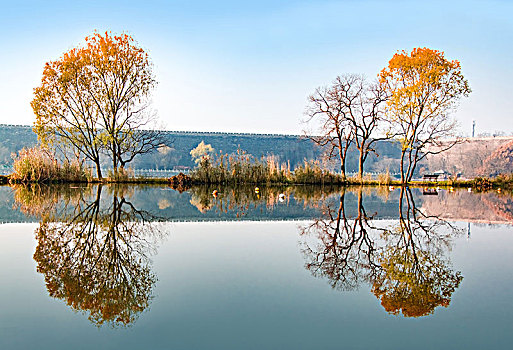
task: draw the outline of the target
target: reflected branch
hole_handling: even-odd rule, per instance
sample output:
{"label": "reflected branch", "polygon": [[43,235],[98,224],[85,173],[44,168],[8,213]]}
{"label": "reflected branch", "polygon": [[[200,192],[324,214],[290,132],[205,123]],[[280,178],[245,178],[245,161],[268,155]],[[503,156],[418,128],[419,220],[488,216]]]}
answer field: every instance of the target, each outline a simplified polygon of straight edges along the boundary
{"label": "reflected branch", "polygon": [[453,270],[447,257],[452,245],[452,239],[465,232],[452,224],[437,217],[427,215],[417,208],[410,189],[402,188],[399,203],[399,217],[395,224],[389,227],[381,227],[365,212],[361,188],[358,192],[357,213],[355,218],[347,218],[345,203],[345,193],[341,194],[338,208],[332,208],[329,203],[324,208],[322,217],[316,219],[310,224],[300,227],[300,236],[317,238],[315,244],[304,242],[302,252],[307,262],[305,266],[314,276],[328,279],[332,288],[343,290],[351,290],[357,288],[363,282],[369,283],[373,292],[387,312],[397,315],[401,313],[404,317],[417,317],[432,314],[437,306],[448,307],[452,295],[463,279],[461,272]]}
{"label": "reflected branch", "polygon": [[333,209],[329,204],[323,209],[324,217],[316,219],[309,225],[300,227],[300,234],[304,236],[316,236],[319,242],[315,245],[303,244],[302,253],[308,261],[305,266],[315,277],[327,277],[333,289],[350,290],[357,288],[361,281],[371,281],[378,272],[380,266],[375,261],[376,248],[374,241],[370,238],[369,233],[368,217],[362,204],[362,194],[361,189],[358,193],[358,206],[357,217],[351,220],[346,216],[345,205],[345,192],[341,193],[338,209]]}
{"label": "reflected branch", "polygon": [[435,217],[425,215],[416,206],[411,191],[403,188],[401,192],[399,207],[399,223],[391,229],[385,231],[385,245],[381,251],[379,258],[382,269],[380,276],[373,281],[372,292],[381,302],[386,311],[392,314],[402,314],[407,317],[417,317],[432,314],[437,306],[448,307],[453,293],[458,287],[462,280],[461,272],[452,270],[449,259],[445,257],[451,248],[452,238],[464,232],[448,222]]}
{"label": "reflected branch", "polygon": [[150,224],[153,218],[149,212],[139,210],[123,197],[112,195],[110,205],[104,206],[102,199],[102,186],[98,186],[96,196],[89,200],[77,203],[73,214],[60,221],[55,217],[47,217],[36,230],[37,247],[34,256],[37,266],[37,271],[44,275],[48,292],[52,297],[64,300],[74,309],[88,314],[90,320],[97,325],[127,326],[133,323],[141,312],[148,308],[152,291],[157,279],[151,271],[150,255],[156,250],[158,242],[163,236],[158,225]]}

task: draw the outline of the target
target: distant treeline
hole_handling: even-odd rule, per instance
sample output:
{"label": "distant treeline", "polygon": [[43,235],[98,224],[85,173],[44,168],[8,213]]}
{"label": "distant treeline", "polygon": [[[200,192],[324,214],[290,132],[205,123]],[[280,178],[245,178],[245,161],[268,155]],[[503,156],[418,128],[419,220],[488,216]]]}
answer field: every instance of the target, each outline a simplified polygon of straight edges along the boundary
{"label": "distant treeline", "polygon": [[[233,133],[180,131],[165,131],[167,145],[150,154],[142,155],[135,159],[130,166],[136,169],[181,169],[194,168],[195,164],[189,152],[202,141],[212,146],[216,151],[225,154],[235,153],[240,149],[258,158],[274,155],[279,162],[288,163],[292,169],[304,163],[305,160],[321,160],[323,151],[311,141],[298,135]],[[31,147],[37,144],[37,137],[30,126],[6,125],[0,125],[0,171],[10,169],[12,165],[12,155],[25,147]],[[377,144],[376,153],[371,155],[365,164],[365,171],[370,172],[384,172],[388,169],[392,173],[398,172],[398,161],[400,154],[400,145],[392,141],[384,141]],[[358,154],[356,149],[350,149],[347,164],[347,172],[356,172],[358,168]],[[111,164],[105,164],[106,169]]]}

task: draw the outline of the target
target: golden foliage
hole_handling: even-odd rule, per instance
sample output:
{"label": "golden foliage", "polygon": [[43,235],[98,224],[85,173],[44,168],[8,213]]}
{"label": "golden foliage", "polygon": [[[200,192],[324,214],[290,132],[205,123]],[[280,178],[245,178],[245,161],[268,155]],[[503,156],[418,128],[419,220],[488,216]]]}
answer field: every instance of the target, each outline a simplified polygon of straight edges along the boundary
{"label": "golden foliage", "polygon": [[[448,115],[456,108],[459,99],[463,96],[468,96],[471,90],[461,71],[460,61],[455,60],[449,61],[444,56],[443,52],[426,48],[414,48],[410,54],[404,51],[396,53],[379,75],[381,85],[388,91],[389,98],[387,103],[386,114],[392,125],[390,133],[398,136],[401,141],[403,154],[401,158],[401,170],[403,182],[410,181],[417,164],[420,160],[435,149],[437,153],[445,150],[441,143],[442,139],[455,135],[456,121]],[[453,147],[451,142],[446,148]]]}
{"label": "golden foliage", "polygon": [[395,54],[389,62],[388,67],[382,70],[380,74],[381,83],[392,93],[388,101],[388,113],[397,119],[411,121],[417,119],[421,120],[438,116],[452,108],[461,96],[466,96],[471,92],[470,88],[461,71],[460,62],[456,60],[450,61],[445,58],[443,52],[426,48],[414,48],[410,55],[404,51]]}
{"label": "golden foliage", "polygon": [[382,276],[374,281],[372,291],[381,302],[386,311],[396,315],[400,312],[407,317],[417,317],[432,314],[437,306],[448,307],[453,293],[457,288],[463,278],[460,272],[455,272],[440,258],[425,251],[415,251],[410,248],[398,249],[394,247],[389,247],[382,253],[380,263],[383,270]]}
{"label": "golden foliage", "polygon": [[37,246],[34,255],[38,271],[44,275],[48,292],[52,297],[64,300],[73,309],[88,314],[90,321],[97,325],[127,326],[133,323],[141,312],[149,306],[152,291],[157,277],[152,273],[149,255],[155,251],[157,242],[162,236],[158,225],[148,223],[154,218],[147,212],[137,209],[123,197],[122,190],[115,188],[109,196],[111,202],[102,200],[102,186],[96,186],[96,193],[74,198],[69,204],[74,212],[57,213],[54,208],[49,209],[52,214],[45,215],[36,231]]}
{"label": "golden foliage", "polygon": [[147,53],[139,47],[133,38],[126,34],[114,35],[108,32],[104,34],[96,33],[85,38],[85,45],[70,50],[57,60],[46,63],[40,86],[34,89],[34,98],[31,104],[36,117],[34,129],[42,143],[48,145],[59,145],[69,148],[96,163],[100,178],[99,161],[101,150],[105,148],[111,152],[115,164],[121,161],[122,151],[133,151],[133,130],[145,125],[146,119],[139,118],[146,107],[150,92],[156,83],[152,70],[152,66]]}

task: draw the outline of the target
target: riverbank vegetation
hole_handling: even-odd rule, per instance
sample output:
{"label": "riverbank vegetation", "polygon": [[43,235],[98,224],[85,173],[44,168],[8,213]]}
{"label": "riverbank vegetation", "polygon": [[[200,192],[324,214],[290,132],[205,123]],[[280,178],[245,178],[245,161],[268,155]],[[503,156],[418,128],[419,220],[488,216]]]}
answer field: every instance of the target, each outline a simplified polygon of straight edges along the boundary
{"label": "riverbank vegetation", "polygon": [[15,183],[92,183],[96,182],[111,183],[152,183],[167,184],[170,180],[163,178],[157,178],[135,177],[129,169],[120,169],[116,172],[110,171],[106,177],[100,179],[94,177],[92,169],[86,167],[85,162],[71,161],[67,159],[63,161],[59,160],[50,150],[37,146],[35,147],[22,149],[18,154],[13,156],[14,160],[13,165],[13,174],[6,176],[0,176],[0,184]]}
{"label": "riverbank vegetation", "polygon": [[170,178],[135,177],[131,169],[120,169],[115,173],[110,170],[105,178],[99,179],[94,177],[91,169],[85,168],[83,164],[62,162],[40,148],[23,149],[15,158],[15,172],[8,176],[0,176],[0,184],[18,183],[115,183],[168,185],[181,191],[186,190],[193,185],[253,185],[258,186],[293,185],[348,186],[358,185],[371,186],[416,186],[453,188],[464,187],[484,191],[492,189],[513,189],[513,175],[502,175],[492,178],[479,177],[474,179],[451,179],[435,181],[431,180],[414,180],[405,185],[401,180],[393,178],[390,173],[356,175],[352,177],[344,177],[339,173],[329,171],[320,161],[307,161],[293,169],[286,163],[281,164],[272,156],[258,159],[240,150],[235,154],[230,155],[213,153],[198,155],[198,166],[188,174],[181,173]]}
{"label": "riverbank vegetation", "polygon": [[376,179],[355,177],[356,178],[346,177],[340,173],[336,173],[328,170],[318,161],[306,161],[291,171],[289,164],[285,163],[280,164],[275,158],[271,156],[260,159],[256,158],[240,150],[234,155],[221,155],[216,158],[210,154],[202,154],[200,159],[198,165],[190,175],[192,182],[198,184],[227,184],[231,185],[244,184],[296,184],[343,185],[367,183],[370,184],[387,185],[392,182],[389,174],[384,174]]}
{"label": "riverbank vegetation", "polygon": [[10,181],[23,183],[32,182],[89,182],[92,178],[91,173],[83,167],[83,163],[66,161],[62,162],[52,156],[52,154],[39,147],[23,148],[14,159],[13,165],[14,171],[10,177]]}

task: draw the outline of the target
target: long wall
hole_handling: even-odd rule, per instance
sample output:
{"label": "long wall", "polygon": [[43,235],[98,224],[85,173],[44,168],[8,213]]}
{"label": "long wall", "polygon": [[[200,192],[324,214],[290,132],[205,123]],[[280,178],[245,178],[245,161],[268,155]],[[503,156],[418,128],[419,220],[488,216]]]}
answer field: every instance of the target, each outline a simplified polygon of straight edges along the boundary
{"label": "long wall", "polygon": [[[132,167],[147,169],[180,169],[194,166],[189,152],[202,141],[213,146],[217,151],[221,151],[225,154],[235,153],[238,148],[257,157],[273,155],[281,162],[289,162],[292,169],[305,160],[320,159],[321,151],[310,141],[302,138],[298,135],[239,133],[180,131],[164,131],[168,138],[168,147],[164,148],[157,152],[139,157],[133,162]],[[419,174],[440,170],[444,170],[452,174],[460,173],[465,177],[471,178],[477,176],[513,172],[513,164],[506,161],[494,162],[490,158],[505,154],[513,158],[513,147],[509,148],[508,144],[513,144],[513,137],[485,137],[467,138],[449,150],[439,155],[430,157],[419,168]],[[11,154],[15,153],[24,147],[30,147],[36,144],[37,138],[30,126],[0,124],[0,173],[9,172],[12,164]],[[392,173],[397,172],[400,153],[399,146],[396,142],[379,142],[376,148],[378,156],[371,155],[366,165],[366,171],[375,172],[384,172],[388,169]],[[357,152],[353,147],[348,157],[347,168],[348,172],[353,172],[357,170]]]}
{"label": "long wall", "polygon": [[[217,151],[221,151],[225,154],[231,154],[240,149],[258,158],[269,155],[274,155],[280,163],[289,163],[292,169],[306,160],[320,160],[322,151],[309,140],[305,139],[298,135],[238,133],[179,131],[165,131],[168,141],[168,147],[162,147],[159,151],[152,154],[141,156],[135,159],[131,166],[140,169],[180,169],[194,166],[189,152],[202,141],[210,145]],[[0,170],[9,169],[12,164],[11,153],[15,153],[24,147],[30,147],[36,144],[37,138],[30,126],[6,125],[0,125]],[[369,158],[366,165],[366,171],[383,172],[388,169],[392,172],[397,171],[397,161],[399,153],[398,144],[391,142],[380,142],[376,148],[379,157],[373,154]],[[352,148],[348,157],[347,168],[348,172],[353,172],[357,170],[357,150]],[[332,165],[336,168],[336,164]]]}

